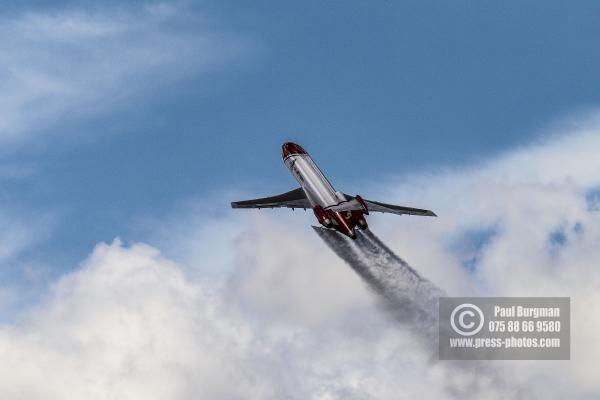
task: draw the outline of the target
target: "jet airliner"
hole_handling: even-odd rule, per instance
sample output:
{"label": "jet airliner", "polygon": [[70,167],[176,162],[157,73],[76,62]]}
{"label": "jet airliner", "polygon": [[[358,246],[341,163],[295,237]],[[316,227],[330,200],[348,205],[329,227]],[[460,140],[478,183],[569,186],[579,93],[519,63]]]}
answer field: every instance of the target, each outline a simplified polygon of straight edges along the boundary
{"label": "jet airliner", "polygon": [[364,217],[371,212],[376,212],[425,216],[436,216],[436,214],[429,210],[394,205],[363,199],[360,195],[352,196],[336,191],[306,151],[299,145],[288,141],[282,147],[282,154],[283,162],[300,185],[297,189],[275,196],[243,201],[231,202],[232,208],[273,208],[278,207],[312,209],[319,223],[326,228],[333,229],[353,239],[356,238],[355,228],[363,230],[369,227]]}

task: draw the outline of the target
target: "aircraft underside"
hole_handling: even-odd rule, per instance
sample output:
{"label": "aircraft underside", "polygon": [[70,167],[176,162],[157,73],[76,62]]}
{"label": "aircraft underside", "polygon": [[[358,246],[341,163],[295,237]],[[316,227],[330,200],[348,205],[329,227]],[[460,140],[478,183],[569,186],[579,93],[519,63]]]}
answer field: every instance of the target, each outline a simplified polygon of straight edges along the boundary
{"label": "aircraft underside", "polygon": [[365,214],[363,210],[334,211],[326,210],[319,206],[315,206],[313,210],[320,224],[326,228],[333,229],[354,239],[356,236],[354,230],[356,228],[363,230],[369,228],[365,218]]}

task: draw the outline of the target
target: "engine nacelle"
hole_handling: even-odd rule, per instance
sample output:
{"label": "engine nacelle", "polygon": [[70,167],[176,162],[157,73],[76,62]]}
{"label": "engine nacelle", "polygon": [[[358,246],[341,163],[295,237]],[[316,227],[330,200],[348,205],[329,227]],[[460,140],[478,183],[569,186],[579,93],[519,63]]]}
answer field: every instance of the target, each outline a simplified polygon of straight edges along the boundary
{"label": "engine nacelle", "polygon": [[313,210],[315,215],[320,223],[327,228],[331,228],[333,226],[333,222],[328,213],[324,210],[322,206],[318,205],[313,208]]}

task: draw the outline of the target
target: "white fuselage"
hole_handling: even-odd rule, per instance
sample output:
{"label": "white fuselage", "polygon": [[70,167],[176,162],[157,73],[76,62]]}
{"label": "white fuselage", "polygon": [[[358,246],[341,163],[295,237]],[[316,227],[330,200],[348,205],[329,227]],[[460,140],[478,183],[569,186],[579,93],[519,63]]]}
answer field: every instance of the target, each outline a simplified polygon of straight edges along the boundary
{"label": "white fuselage", "polygon": [[286,166],[303,189],[307,196],[313,207],[319,205],[325,209],[328,207],[336,205],[346,200],[345,196],[340,192],[336,192],[334,188],[308,154],[292,154],[283,159]]}

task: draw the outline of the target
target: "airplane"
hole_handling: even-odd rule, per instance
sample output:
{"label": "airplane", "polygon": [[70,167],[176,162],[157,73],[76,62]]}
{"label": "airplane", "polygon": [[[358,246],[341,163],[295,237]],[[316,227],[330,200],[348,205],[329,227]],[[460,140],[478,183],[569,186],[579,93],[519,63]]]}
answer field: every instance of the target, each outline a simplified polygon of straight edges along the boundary
{"label": "airplane", "polygon": [[429,210],[393,205],[364,199],[359,195],[353,196],[336,191],[309,155],[299,144],[288,142],[282,145],[282,154],[283,162],[300,185],[297,189],[275,196],[234,202],[230,203],[232,208],[273,208],[278,207],[312,209],[319,223],[326,228],[335,230],[351,238],[356,240],[356,228],[363,230],[369,228],[364,216],[372,212],[376,212],[436,217],[437,215]]}

